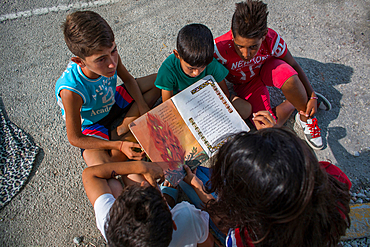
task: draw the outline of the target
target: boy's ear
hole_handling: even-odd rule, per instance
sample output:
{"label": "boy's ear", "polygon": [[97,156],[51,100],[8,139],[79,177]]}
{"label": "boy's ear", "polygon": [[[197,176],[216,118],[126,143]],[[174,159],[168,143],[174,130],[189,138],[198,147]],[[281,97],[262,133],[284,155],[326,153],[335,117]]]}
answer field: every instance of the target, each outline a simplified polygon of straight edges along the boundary
{"label": "boy's ear", "polygon": [[176,58],[180,59],[180,57],[178,52],[175,48],[173,51],[174,55],[175,53]]}
{"label": "boy's ear", "polygon": [[72,56],[71,61],[74,62],[82,68],[86,66],[83,60],[79,57],[73,57]]}

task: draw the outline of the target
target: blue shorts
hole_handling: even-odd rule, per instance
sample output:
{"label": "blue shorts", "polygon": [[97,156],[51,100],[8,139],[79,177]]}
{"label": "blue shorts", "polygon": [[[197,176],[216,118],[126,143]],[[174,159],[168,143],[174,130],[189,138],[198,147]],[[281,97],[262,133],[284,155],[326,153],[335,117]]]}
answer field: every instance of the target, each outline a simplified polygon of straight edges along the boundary
{"label": "blue shorts", "polygon": [[[112,107],[107,116],[106,116],[97,122],[93,124],[86,126],[82,126],[82,134],[106,140],[111,140],[111,133],[110,128],[113,122],[119,118],[125,116],[130,108],[134,101],[130,95],[123,84],[116,87],[115,98],[115,103]],[[84,149],[81,149],[81,156],[83,153]]]}

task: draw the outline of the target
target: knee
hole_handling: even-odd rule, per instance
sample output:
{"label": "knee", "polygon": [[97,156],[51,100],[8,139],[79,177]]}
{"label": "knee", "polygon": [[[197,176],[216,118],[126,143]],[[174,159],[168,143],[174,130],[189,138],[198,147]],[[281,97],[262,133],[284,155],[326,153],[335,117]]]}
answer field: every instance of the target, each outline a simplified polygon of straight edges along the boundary
{"label": "knee", "polygon": [[306,104],[307,102],[307,93],[305,88],[303,84],[299,78],[298,75],[295,75],[291,77],[282,85],[281,89],[286,98],[294,105],[298,102],[301,103]]}
{"label": "knee", "polygon": [[247,101],[238,97],[234,97],[232,100],[232,103],[234,107],[243,119],[247,119],[252,113],[252,105]]}
{"label": "knee", "polygon": [[293,75],[286,80],[281,88],[281,89],[284,93],[284,91],[294,90],[298,89],[302,87],[303,87],[304,89],[303,84],[299,78],[298,75]]}

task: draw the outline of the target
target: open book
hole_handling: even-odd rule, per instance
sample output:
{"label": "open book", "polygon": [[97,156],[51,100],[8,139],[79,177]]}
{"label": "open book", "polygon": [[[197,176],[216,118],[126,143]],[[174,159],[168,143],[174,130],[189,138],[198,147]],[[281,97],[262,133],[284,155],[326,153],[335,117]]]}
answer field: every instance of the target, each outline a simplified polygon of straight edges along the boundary
{"label": "open book", "polygon": [[195,83],[137,119],[129,125],[131,131],[150,159],[154,162],[168,162],[167,166],[163,167],[166,179],[175,187],[185,175],[183,165],[186,164],[191,168],[205,161],[214,154],[221,145],[225,142],[228,135],[242,131],[249,131],[249,128],[237,112],[225,95],[212,76],[209,75]]}

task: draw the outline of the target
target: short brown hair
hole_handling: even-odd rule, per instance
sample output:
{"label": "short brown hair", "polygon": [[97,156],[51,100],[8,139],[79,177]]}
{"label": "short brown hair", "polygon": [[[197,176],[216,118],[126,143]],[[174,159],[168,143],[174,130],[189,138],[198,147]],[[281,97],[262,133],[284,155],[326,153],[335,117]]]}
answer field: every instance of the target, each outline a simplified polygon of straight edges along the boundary
{"label": "short brown hair", "polygon": [[236,9],[233,15],[232,20],[232,25],[231,27],[234,37],[239,36],[246,38],[261,38],[268,33],[267,23],[267,19],[268,13],[267,9],[267,5],[261,1],[249,0],[245,2],[241,2],[236,4]]}
{"label": "short brown hair", "polygon": [[66,20],[62,26],[64,34],[65,41],[70,51],[75,55],[83,59],[86,57],[93,55],[94,52],[102,47],[112,47],[114,40],[114,35],[112,30],[108,23],[98,14],[94,12],[90,11],[77,11],[66,16]]}

